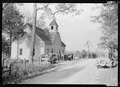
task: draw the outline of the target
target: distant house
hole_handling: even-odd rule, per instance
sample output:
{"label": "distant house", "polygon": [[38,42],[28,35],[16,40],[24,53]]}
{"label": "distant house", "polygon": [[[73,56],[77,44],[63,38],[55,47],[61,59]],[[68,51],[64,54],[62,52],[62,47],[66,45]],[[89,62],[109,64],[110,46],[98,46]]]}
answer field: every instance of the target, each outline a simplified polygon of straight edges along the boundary
{"label": "distant house", "polygon": [[[35,52],[34,50],[35,56],[33,57],[37,59],[40,58],[41,54],[47,54],[51,53],[64,54],[66,45],[65,45],[61,39],[60,34],[58,31],[58,25],[54,19],[53,19],[51,23],[49,24],[49,28],[48,30],[50,35],[48,36],[44,30],[40,28],[36,27],[35,42],[35,50],[34,48]],[[15,59],[16,57],[17,59],[17,55],[20,59],[25,59],[29,60],[30,56],[30,51],[31,43],[30,39],[26,36],[25,36],[24,40],[22,40],[18,45],[17,43],[19,42],[15,41],[12,44],[12,49],[11,54],[12,52],[11,58]],[[32,26],[32,25],[27,23],[25,26],[25,31],[29,34],[27,35],[31,34]]]}

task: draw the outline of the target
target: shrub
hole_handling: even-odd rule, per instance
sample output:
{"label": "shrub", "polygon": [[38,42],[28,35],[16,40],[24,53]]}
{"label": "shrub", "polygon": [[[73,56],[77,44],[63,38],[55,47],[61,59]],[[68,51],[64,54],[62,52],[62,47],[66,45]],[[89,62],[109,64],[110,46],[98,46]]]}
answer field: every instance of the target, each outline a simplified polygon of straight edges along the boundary
{"label": "shrub", "polygon": [[[33,66],[32,64],[28,64],[26,67],[24,63],[26,63],[20,60],[15,60],[13,61],[12,61],[10,65],[11,70],[11,74],[10,76],[8,72],[6,72],[2,73],[2,77],[3,83],[7,81],[7,80],[11,81],[12,80],[19,79],[23,78],[23,77],[34,73],[41,72],[43,71],[54,67],[55,66],[49,63],[43,64],[40,65],[42,66],[34,66],[36,65]],[[33,69],[34,67],[34,71]]]}

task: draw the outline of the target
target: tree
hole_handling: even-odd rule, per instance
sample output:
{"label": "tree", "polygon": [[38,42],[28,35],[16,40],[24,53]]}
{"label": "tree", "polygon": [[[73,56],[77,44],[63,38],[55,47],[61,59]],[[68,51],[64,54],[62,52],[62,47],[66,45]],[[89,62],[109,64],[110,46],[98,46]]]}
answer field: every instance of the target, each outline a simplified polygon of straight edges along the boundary
{"label": "tree", "polygon": [[5,6],[2,12],[2,32],[7,34],[7,36],[8,34],[10,38],[9,39],[9,46],[10,50],[9,48],[10,56],[11,58],[11,45],[14,40],[17,40],[23,36],[24,36],[23,25],[24,24],[22,19],[23,17],[19,12],[14,4],[10,4],[9,2],[9,4]]}
{"label": "tree", "polygon": [[55,15],[58,14],[63,13],[61,14],[75,13],[75,15],[78,15],[82,12],[80,11],[84,11],[81,9],[77,9],[77,6],[80,6],[80,4],[72,3],[53,3],[55,4],[51,3],[46,3],[42,4],[44,3],[41,4],[41,3],[37,5],[42,7],[38,7],[37,9],[38,10],[36,11],[41,10],[45,11],[42,13],[42,17],[45,18],[53,18],[51,19],[55,18]]}
{"label": "tree", "polygon": [[84,48],[81,52],[81,56],[84,58],[88,57],[87,56],[87,52]]}
{"label": "tree", "polygon": [[7,54],[5,55],[9,55],[9,50],[8,52],[9,48],[9,43],[7,39],[6,41],[6,39],[2,34],[2,53]]}
{"label": "tree", "polygon": [[24,4],[21,3],[2,3],[2,12],[8,5],[12,4],[16,5],[16,4],[20,6]]}
{"label": "tree", "polygon": [[102,36],[100,37],[101,43],[98,44],[99,47],[100,45],[100,47],[109,49],[109,51],[113,49],[117,50],[118,48],[118,3],[120,2],[116,1],[110,1],[104,4],[103,5],[101,8],[101,14],[95,17],[94,18],[94,22],[98,22],[102,24],[101,30],[102,32]]}
{"label": "tree", "polygon": [[80,51],[76,51],[75,54],[76,57],[80,57]]}

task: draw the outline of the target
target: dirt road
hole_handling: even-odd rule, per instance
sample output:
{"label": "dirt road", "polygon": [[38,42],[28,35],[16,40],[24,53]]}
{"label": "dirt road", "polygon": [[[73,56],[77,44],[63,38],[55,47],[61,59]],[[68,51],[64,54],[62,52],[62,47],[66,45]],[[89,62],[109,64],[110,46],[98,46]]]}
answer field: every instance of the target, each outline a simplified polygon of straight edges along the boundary
{"label": "dirt road", "polygon": [[[101,72],[103,73],[108,71],[108,73],[110,69],[105,69],[107,70],[101,69],[97,69],[97,67],[95,65],[96,59],[82,59],[84,60],[80,60],[68,61],[60,63],[57,70],[50,72],[34,78],[32,79],[25,80],[20,84],[99,84],[97,83],[102,84],[106,84],[105,82],[103,83],[99,80],[101,79],[100,77],[104,78],[104,76],[102,76]],[[116,79],[117,79],[117,75],[114,76],[116,77],[115,80],[116,82],[117,81]],[[117,85],[117,83],[117,82],[116,83],[116,84],[113,85]],[[112,68],[111,70],[113,70]]]}

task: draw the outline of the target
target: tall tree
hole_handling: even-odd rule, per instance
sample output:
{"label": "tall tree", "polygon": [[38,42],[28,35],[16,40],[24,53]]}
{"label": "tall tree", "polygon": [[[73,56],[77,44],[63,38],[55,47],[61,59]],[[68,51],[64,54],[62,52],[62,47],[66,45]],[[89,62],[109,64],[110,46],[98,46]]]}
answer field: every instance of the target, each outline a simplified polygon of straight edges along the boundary
{"label": "tall tree", "polygon": [[109,49],[110,50],[114,49],[117,50],[118,48],[118,5],[119,1],[110,1],[104,4],[103,5],[101,8],[101,14],[95,17],[94,22],[100,22],[102,25],[101,29],[102,33],[102,36],[100,37],[101,43],[98,44],[98,46]]}
{"label": "tall tree", "polygon": [[77,6],[80,6],[82,4],[70,3],[53,3],[55,4],[51,3],[46,3],[42,4],[44,3],[40,4],[42,3],[38,4],[38,6],[43,6],[42,7],[38,7],[37,9],[38,10],[36,11],[41,10],[45,11],[42,13],[42,17],[45,18],[55,18],[55,15],[58,14],[63,13],[61,14],[75,13],[75,15],[79,15],[83,10],[81,9],[77,9]]}
{"label": "tall tree", "polygon": [[8,52],[9,48],[9,44],[8,40],[6,40],[5,36],[2,35],[2,53],[7,54],[5,55],[9,55],[9,50]]}
{"label": "tall tree", "polygon": [[10,39],[9,37],[9,46],[10,50],[9,48],[10,56],[11,58],[11,45],[14,40],[17,40],[24,35],[23,27],[23,23],[24,24],[22,19],[23,17],[19,12],[14,4],[10,3],[9,4],[5,6],[2,12],[2,32],[3,32],[9,35]]}

